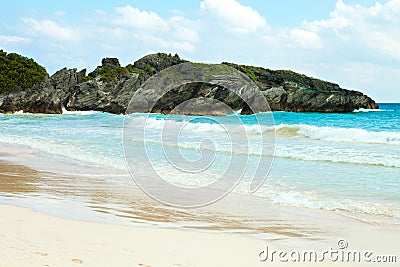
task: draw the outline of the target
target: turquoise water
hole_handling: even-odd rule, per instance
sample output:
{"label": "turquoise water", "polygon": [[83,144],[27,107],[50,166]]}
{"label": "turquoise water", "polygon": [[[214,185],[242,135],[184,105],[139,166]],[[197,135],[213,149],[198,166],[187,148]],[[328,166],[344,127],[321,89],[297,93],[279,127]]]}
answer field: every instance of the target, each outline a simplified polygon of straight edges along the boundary
{"label": "turquoise water", "polygon": [[[275,127],[270,123],[271,114],[262,114],[250,116],[229,116],[216,118],[181,116],[151,115],[147,123],[146,145],[148,154],[154,164],[154,168],[172,183],[190,186],[204,185],[216,180],[223,171],[231,158],[231,154],[239,155],[236,160],[249,160],[244,176],[250,179],[257,166],[257,157],[272,157],[272,152],[263,153],[257,138],[263,133],[271,134],[276,131],[275,146],[275,157],[267,181],[254,195],[267,201],[283,205],[349,212],[356,214],[371,214],[400,219],[400,104],[380,104],[381,110],[366,110],[345,114],[333,114],[273,112]],[[48,115],[26,114],[0,115],[0,143],[28,146],[41,151],[50,156],[55,155],[82,165],[98,166],[126,171],[122,140],[124,116],[97,112],[67,112],[62,115]],[[202,173],[180,172],[170,167],[164,157],[163,149],[170,149],[180,153],[186,158],[193,161],[201,157],[201,142],[205,139],[213,140],[214,146],[206,148],[216,153],[215,163]],[[178,142],[163,142],[158,139],[166,125],[182,130]],[[242,194],[249,194],[247,178],[236,188],[235,192]],[[248,139],[250,144],[247,151],[240,142],[232,144],[232,136]],[[235,131],[235,127],[242,123],[246,132]],[[231,137],[226,132],[227,128],[234,130]],[[138,123],[144,118],[140,115],[135,115]],[[257,121],[265,124],[258,126]]]}

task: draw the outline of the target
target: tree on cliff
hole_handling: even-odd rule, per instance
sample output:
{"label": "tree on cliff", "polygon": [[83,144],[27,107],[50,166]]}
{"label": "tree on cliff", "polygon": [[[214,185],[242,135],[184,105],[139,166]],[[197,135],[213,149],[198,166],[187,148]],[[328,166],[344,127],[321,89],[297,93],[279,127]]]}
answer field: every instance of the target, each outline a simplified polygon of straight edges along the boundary
{"label": "tree on cliff", "polygon": [[32,59],[13,53],[7,53],[0,49],[0,93],[1,93],[18,89],[29,89],[38,84],[44,81],[47,75],[46,69],[38,64]]}

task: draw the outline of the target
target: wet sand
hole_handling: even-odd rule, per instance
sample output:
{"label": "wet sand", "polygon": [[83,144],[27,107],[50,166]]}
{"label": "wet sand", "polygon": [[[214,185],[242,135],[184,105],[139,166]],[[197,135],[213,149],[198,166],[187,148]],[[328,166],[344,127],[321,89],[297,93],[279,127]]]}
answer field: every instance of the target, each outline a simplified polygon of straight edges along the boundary
{"label": "wet sand", "polygon": [[[39,158],[30,151],[19,148],[3,148],[4,153],[0,157],[9,161],[0,161],[0,205],[1,219],[0,266],[112,266],[137,266],[141,263],[151,266],[263,266],[272,263],[262,263],[257,260],[257,252],[266,245],[282,249],[311,249],[320,250],[336,246],[337,240],[343,238],[348,241],[352,249],[368,249],[383,255],[399,255],[400,248],[396,245],[400,230],[399,225],[376,223],[370,220],[365,221],[336,213],[307,209],[284,207],[267,203],[263,200],[232,194],[212,206],[192,210],[167,207],[150,199],[138,189],[128,175],[122,172],[104,173],[104,170],[79,167],[67,164],[49,164],[47,158]],[[30,168],[33,163],[43,166],[54,166],[57,171]],[[27,162],[30,167],[20,165]],[[19,206],[24,208],[10,207]]]}

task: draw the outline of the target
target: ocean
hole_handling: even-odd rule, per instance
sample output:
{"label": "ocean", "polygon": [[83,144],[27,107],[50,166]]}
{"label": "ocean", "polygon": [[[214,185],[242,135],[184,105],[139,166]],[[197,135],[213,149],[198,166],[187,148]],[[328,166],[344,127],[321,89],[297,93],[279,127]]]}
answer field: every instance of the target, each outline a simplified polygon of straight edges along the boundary
{"label": "ocean", "polygon": [[[147,155],[157,173],[170,183],[191,188],[210,184],[217,180],[234,158],[233,164],[240,164],[242,160],[248,160],[243,174],[244,178],[233,191],[237,194],[254,197],[263,201],[280,205],[332,211],[354,216],[372,216],[398,224],[400,220],[400,104],[380,104],[380,110],[362,110],[345,114],[337,114],[276,112],[245,116],[234,114],[222,117],[199,117],[152,114],[146,120],[147,126],[145,140]],[[42,157],[55,158],[81,166],[96,167],[128,173],[124,152],[123,135],[125,115],[117,115],[92,111],[80,112],[65,112],[61,115],[25,114],[0,114],[0,143],[15,146],[32,148]],[[176,155],[180,154],[190,162],[194,162],[208,153],[212,153],[214,157],[211,165],[200,171],[191,172],[183,171],[171,165],[171,161],[165,158],[165,150],[171,151]],[[249,183],[257,168],[264,168],[268,176],[262,186],[255,192],[249,192]],[[274,143],[275,151],[263,151],[257,138],[264,133],[275,133]],[[167,125],[180,130],[177,142],[160,140],[160,134]],[[260,157],[275,157],[269,165],[257,167]],[[145,114],[135,114],[138,125],[145,120]],[[202,147],[201,140],[212,140],[213,145]],[[245,149],[240,145],[244,138],[249,141],[249,147]],[[132,161],[133,168],[145,168],[138,162]],[[114,177],[112,183],[127,183],[126,178],[119,181]],[[238,127],[242,127],[246,132],[234,130]],[[270,124],[272,115],[274,124]],[[228,134],[226,129],[233,131]],[[234,139],[239,143],[232,143]]]}

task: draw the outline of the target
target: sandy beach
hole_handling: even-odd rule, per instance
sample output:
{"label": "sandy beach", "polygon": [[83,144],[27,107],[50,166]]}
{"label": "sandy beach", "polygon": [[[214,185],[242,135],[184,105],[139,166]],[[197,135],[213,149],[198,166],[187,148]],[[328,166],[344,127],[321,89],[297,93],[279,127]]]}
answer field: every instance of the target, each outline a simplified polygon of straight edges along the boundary
{"label": "sandy beach", "polygon": [[264,1],[228,0],[169,1],[83,1],[42,1],[4,1],[0,22],[0,267],[190,267],[333,266],[400,267],[400,95],[398,78],[400,73],[400,0]]}
{"label": "sandy beach", "polygon": [[0,219],[1,230],[0,253],[0,266],[6,267],[21,266],[254,266],[258,264],[257,253],[263,246],[263,242],[229,235],[196,233],[187,231],[166,230],[142,227],[133,227],[91,223],[68,220],[36,213],[26,209],[0,205],[0,211],[2,215]]}
{"label": "sandy beach", "polygon": [[[139,227],[113,225],[76,221],[40,214],[24,208],[0,205],[0,211],[2,215],[0,219],[1,230],[0,237],[0,266],[5,267],[44,266],[91,266],[95,267],[108,266],[135,266],[139,267],[158,266],[164,267],[171,266],[282,266],[291,266],[291,264],[283,263],[261,262],[258,258],[258,254],[265,246],[265,242],[235,235],[202,233],[196,232]],[[355,264],[323,262],[325,263],[294,263],[295,266],[360,266]]]}
{"label": "sandy beach", "polygon": [[[265,246],[264,242],[233,235],[199,233],[186,231],[166,230],[142,227],[132,227],[102,224],[73,221],[41,214],[22,208],[0,205],[0,211],[3,215],[0,219],[1,228],[0,251],[0,266],[8,267],[41,266],[135,266],[139,267],[154,266],[274,266],[275,264],[259,262],[257,254]],[[308,264],[296,264],[296,266],[308,266]],[[352,266],[347,263],[340,266]],[[330,265],[326,263],[322,266]]]}
{"label": "sandy beach", "polygon": [[[9,161],[0,161],[0,211],[2,215],[0,219],[0,266],[8,267],[33,266],[211,266],[287,266],[293,264],[288,263],[270,262],[271,258],[264,262],[259,260],[259,254],[267,245],[270,250],[301,251],[312,249],[319,253],[328,248],[337,249],[337,241],[342,238],[349,244],[349,249],[370,250],[377,255],[399,255],[399,250],[396,244],[400,231],[398,225],[378,223],[332,212],[286,207],[232,194],[218,203],[202,209],[188,210],[172,209],[148,199],[133,185],[123,187],[104,182],[93,173],[83,173],[73,169],[74,176],[32,169],[32,163],[36,162],[37,166],[44,166],[44,159],[38,160],[30,150],[3,147],[3,158]],[[351,266],[356,263],[326,261],[314,264],[321,266]],[[58,162],[57,171],[69,169]],[[310,266],[310,262],[296,263],[295,266]],[[20,164],[25,161],[31,163],[29,168]],[[380,266],[380,264],[371,262],[369,266]],[[10,162],[18,158],[19,164]],[[395,266],[394,262],[387,266]]]}

